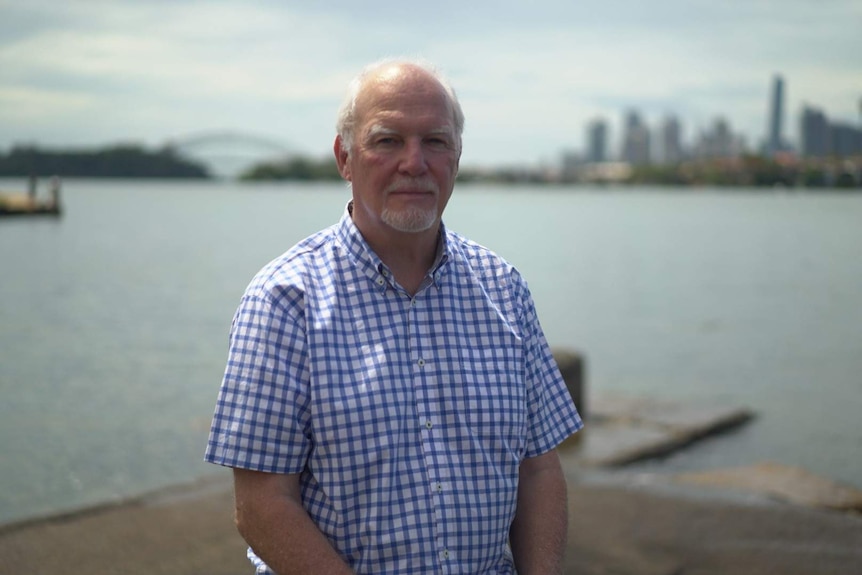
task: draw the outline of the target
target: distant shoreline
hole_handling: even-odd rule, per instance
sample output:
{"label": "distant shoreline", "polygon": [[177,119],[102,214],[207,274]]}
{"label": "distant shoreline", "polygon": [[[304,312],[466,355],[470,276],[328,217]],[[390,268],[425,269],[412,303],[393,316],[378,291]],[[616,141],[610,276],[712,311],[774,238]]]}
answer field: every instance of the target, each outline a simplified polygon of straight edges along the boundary
{"label": "distant shoreline", "polygon": [[[463,165],[457,178],[460,183],[475,182],[498,184],[560,184],[663,185],[682,188],[706,185],[724,187],[839,189],[862,189],[862,156],[801,157],[786,153],[773,156],[749,154],[691,159],[669,164],[635,164],[613,161],[532,167],[504,166],[483,167]],[[154,150],[128,144],[92,149],[44,149],[34,146],[16,146],[6,153],[0,152],[0,177],[58,176],[62,177],[216,179],[219,165],[206,165],[169,146]],[[297,154],[247,165],[227,180],[254,181],[342,181],[332,157],[314,157]]]}
{"label": "distant shoreline", "polygon": [[[708,191],[714,191],[732,193],[757,193],[770,194],[779,193],[854,195],[862,192],[862,187],[848,188],[833,187],[775,186],[725,185],[705,183],[675,184],[652,183],[576,182],[549,181],[539,182],[520,180],[468,179],[456,179],[456,190],[469,189],[474,186],[495,186],[503,190],[514,190],[523,186],[528,186],[547,190],[576,191],[580,190],[613,192],[636,192],[665,191],[683,195]],[[123,182],[136,181],[155,184],[163,182],[195,185],[208,184],[217,185],[221,184],[246,185],[250,187],[266,185],[317,185],[321,184],[344,185],[343,180],[317,179],[248,179],[242,180],[210,177],[202,178],[167,177],[85,176],[68,176],[61,179],[72,182],[89,181],[109,182],[114,181]],[[26,181],[29,176],[19,175],[0,175],[0,182]],[[15,191],[10,189],[0,189],[0,193],[9,193]]]}

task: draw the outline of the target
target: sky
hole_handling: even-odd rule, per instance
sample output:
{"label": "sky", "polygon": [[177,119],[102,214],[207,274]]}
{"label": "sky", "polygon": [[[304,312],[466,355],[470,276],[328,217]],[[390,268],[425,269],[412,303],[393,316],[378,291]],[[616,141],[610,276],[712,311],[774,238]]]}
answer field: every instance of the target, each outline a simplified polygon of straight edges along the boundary
{"label": "sky", "polygon": [[687,141],[722,117],[754,147],[765,138],[772,78],[780,73],[785,81],[784,134],[793,142],[798,136],[799,113],[804,103],[818,107],[833,120],[862,125],[862,0],[529,0],[440,0],[424,3],[400,1],[181,0],[0,0],[0,152],[18,143],[58,148],[95,147],[128,142],[157,147],[198,134],[232,131],[280,141],[294,151],[317,156],[331,153],[336,111],[349,80],[367,63],[389,56],[421,57],[438,65],[455,86],[466,115],[462,165],[546,165],[558,162],[562,152],[585,150],[587,122],[603,117],[610,126],[612,153],[616,153],[624,113],[636,109],[652,127],[672,113],[679,118]]}

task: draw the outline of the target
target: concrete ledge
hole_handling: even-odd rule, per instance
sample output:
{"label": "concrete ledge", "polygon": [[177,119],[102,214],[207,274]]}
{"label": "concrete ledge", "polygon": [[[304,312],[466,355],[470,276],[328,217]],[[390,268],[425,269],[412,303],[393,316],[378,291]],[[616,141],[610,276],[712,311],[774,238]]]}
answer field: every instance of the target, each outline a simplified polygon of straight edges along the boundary
{"label": "concrete ledge", "polygon": [[563,449],[571,452],[581,465],[592,467],[615,467],[668,455],[702,439],[745,424],[754,417],[754,413],[746,408],[692,404],[613,394],[602,394],[590,399],[591,410],[583,435],[578,442],[564,443]]}
{"label": "concrete ledge", "polygon": [[798,505],[847,511],[862,512],[862,491],[812,474],[806,470],[773,462],[762,462],[751,466],[703,472],[684,473],[674,477],[675,481],[686,484],[752,492],[762,494]]}

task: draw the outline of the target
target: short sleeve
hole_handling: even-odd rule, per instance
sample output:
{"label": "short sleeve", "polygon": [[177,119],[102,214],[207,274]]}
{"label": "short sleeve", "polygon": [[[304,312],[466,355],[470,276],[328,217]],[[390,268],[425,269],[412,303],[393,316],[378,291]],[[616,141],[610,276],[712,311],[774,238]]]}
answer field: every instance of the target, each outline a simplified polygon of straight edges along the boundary
{"label": "short sleeve", "polygon": [[204,460],[225,466],[277,473],[300,473],[305,466],[311,447],[310,423],[308,409],[308,377],[304,322],[300,307],[276,303],[269,294],[251,295],[247,293],[243,298],[232,322],[227,366],[219,393]]}
{"label": "short sleeve", "polygon": [[527,442],[524,456],[530,458],[543,454],[553,449],[569,436],[582,428],[583,424],[551,351],[539,322],[534,303],[525,285],[522,297],[522,321],[525,350],[525,364],[527,383]]}

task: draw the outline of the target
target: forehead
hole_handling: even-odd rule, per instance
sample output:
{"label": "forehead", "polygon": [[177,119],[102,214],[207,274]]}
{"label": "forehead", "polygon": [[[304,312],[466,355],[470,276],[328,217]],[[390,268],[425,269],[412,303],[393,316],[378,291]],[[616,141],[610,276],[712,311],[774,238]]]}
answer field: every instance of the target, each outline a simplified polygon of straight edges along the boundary
{"label": "forehead", "polygon": [[356,103],[357,125],[363,130],[371,126],[391,128],[404,128],[421,129],[427,131],[454,131],[454,112],[450,98],[440,83],[434,78],[424,72],[396,70],[369,79],[357,98]]}

